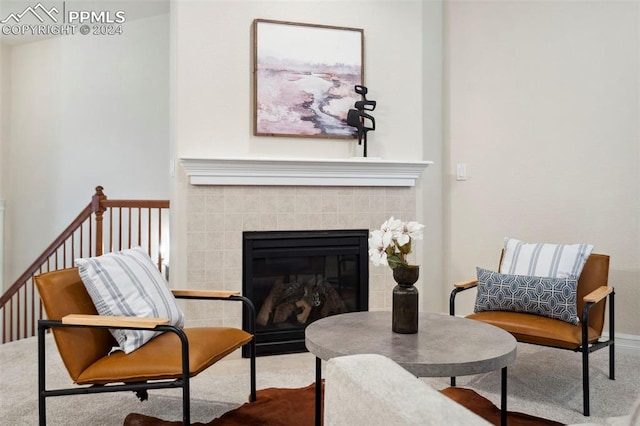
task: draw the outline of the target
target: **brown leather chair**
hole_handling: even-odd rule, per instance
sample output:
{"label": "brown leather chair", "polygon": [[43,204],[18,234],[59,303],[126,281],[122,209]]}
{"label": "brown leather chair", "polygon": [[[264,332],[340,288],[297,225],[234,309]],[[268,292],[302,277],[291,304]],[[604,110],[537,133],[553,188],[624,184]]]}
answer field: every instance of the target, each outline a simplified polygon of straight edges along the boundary
{"label": "brown leather chair", "polygon": [[[589,353],[605,347],[609,347],[609,378],[613,380],[615,375],[614,366],[614,289],[608,285],[609,256],[601,254],[591,254],[585,264],[578,281],[576,302],[580,323],[575,325],[560,320],[532,314],[502,311],[485,311],[472,314],[466,317],[499,327],[509,332],[520,342],[570,350],[582,353],[583,375],[583,414],[589,417]],[[450,298],[450,314],[455,316],[455,296],[460,292],[475,287],[478,280],[455,283]],[[600,342],[605,320],[605,307],[607,296],[609,300],[609,335],[607,340]],[[452,385],[455,385],[455,378],[452,378]]]}
{"label": "brown leather chair", "polygon": [[[254,322],[250,324],[248,332],[235,328],[224,327],[182,328],[167,325],[168,319],[99,316],[84,286],[76,268],[72,268],[41,274],[34,279],[48,319],[38,321],[39,405],[39,415],[40,425],[46,425],[46,397],[66,395],[124,391],[134,391],[141,400],[147,399],[149,389],[172,388],[182,388],[183,398],[183,424],[190,425],[190,402],[189,379],[240,347],[250,344],[250,401],[256,400],[256,388]],[[48,329],[52,329],[57,348],[71,378],[79,387],[50,390],[46,389],[45,376],[45,334]],[[119,351],[108,354],[117,343],[108,328],[138,329],[151,329],[164,332],[129,354]],[[251,302],[237,293],[201,290],[173,290],[176,298],[230,300],[241,301],[251,313],[250,317],[255,321],[255,311]]]}

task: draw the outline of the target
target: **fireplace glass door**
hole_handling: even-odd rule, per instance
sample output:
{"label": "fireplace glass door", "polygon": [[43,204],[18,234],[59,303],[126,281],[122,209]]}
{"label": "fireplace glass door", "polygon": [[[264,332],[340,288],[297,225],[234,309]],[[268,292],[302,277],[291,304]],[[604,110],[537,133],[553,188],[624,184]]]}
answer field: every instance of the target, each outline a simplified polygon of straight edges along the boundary
{"label": "fireplace glass door", "polygon": [[[368,287],[367,230],[333,230],[329,231],[295,231],[245,232],[243,240],[243,295],[252,300],[256,308],[256,331],[257,355],[265,355],[306,351],[304,343],[304,328],[315,320],[328,316],[349,312],[368,310]],[[244,323],[246,330],[247,320],[245,316]],[[243,354],[248,356],[248,349]]]}

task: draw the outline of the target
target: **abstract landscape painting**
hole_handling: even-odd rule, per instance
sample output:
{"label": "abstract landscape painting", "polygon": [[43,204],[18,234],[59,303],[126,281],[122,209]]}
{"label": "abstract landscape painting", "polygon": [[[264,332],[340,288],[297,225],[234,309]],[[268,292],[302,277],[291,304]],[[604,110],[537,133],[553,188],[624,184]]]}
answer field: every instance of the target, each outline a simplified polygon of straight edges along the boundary
{"label": "abstract landscape painting", "polygon": [[360,97],[354,90],[354,86],[363,84],[363,30],[359,29],[263,20],[254,20],[254,27],[254,131],[254,135],[341,138],[355,138],[355,128],[346,124],[347,112]]}

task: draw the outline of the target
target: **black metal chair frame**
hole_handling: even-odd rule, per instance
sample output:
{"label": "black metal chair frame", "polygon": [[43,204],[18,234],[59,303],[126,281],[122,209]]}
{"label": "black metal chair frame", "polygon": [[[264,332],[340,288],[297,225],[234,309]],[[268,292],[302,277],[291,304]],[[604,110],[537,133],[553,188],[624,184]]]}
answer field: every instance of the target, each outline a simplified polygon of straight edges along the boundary
{"label": "black metal chair frame", "polygon": [[[581,319],[582,337],[582,342],[580,346],[574,349],[563,348],[554,346],[541,345],[539,346],[552,347],[558,349],[563,349],[582,353],[583,397],[583,416],[590,416],[589,361],[589,353],[609,346],[609,378],[615,381],[615,318],[614,311],[615,292],[612,288],[612,292],[608,294],[609,302],[609,309],[608,324],[609,338],[605,341],[598,341],[592,344],[588,343],[588,329],[589,315],[591,307],[606,300],[606,297],[597,302],[586,302],[583,306]],[[455,298],[458,293],[475,287],[467,287],[465,288],[454,288],[450,295],[449,307],[450,315],[455,316]],[[455,387],[455,377],[451,377],[451,385]],[[534,344],[536,343],[525,342],[524,343]]]}
{"label": "black metal chair frame", "polygon": [[[147,400],[147,390],[154,389],[182,388],[183,396],[183,424],[190,425],[190,388],[189,365],[189,346],[187,336],[181,328],[169,325],[160,325],[153,327],[123,327],[63,324],[61,320],[38,320],[38,392],[39,426],[46,426],[46,397],[126,391],[134,391],[141,401]],[[46,390],[45,334],[47,330],[56,327],[76,327],[132,329],[150,330],[175,333],[181,339],[182,371],[182,378],[162,380],[150,382],[142,382],[118,384],[78,386],[73,388],[65,388],[50,390]],[[229,300],[242,301],[250,312],[252,320],[249,324],[247,332],[252,333],[253,337],[249,343],[250,347],[250,402],[256,401],[256,349],[255,326],[255,308],[251,300],[243,296],[234,295],[229,297],[216,297],[182,296],[176,297],[182,299],[221,300]]]}

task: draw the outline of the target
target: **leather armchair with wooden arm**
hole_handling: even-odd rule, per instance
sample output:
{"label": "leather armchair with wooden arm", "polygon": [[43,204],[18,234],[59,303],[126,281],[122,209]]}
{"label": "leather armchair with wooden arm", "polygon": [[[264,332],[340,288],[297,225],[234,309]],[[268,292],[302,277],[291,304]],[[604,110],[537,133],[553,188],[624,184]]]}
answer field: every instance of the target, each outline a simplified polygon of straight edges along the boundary
{"label": "leather armchair with wooden arm", "polygon": [[[608,285],[609,256],[601,254],[591,254],[587,260],[578,280],[576,302],[580,323],[575,325],[560,320],[527,313],[504,311],[486,311],[473,313],[465,317],[488,323],[508,331],[520,342],[581,352],[582,356],[583,406],[583,415],[590,416],[589,397],[589,353],[609,346],[609,378],[613,380],[615,376],[614,298],[615,294],[614,288]],[[475,279],[454,284],[450,297],[450,314],[455,316],[455,298],[458,293],[478,286]],[[601,341],[605,320],[605,307],[608,298],[609,302],[608,339]],[[451,383],[455,385],[455,377]]]}
{"label": "leather armchair with wooden arm", "polygon": [[[46,425],[46,398],[55,396],[123,391],[134,391],[142,401],[147,399],[149,389],[182,388],[183,424],[190,424],[190,396],[189,379],[244,345],[250,345],[250,402],[256,399],[255,322],[251,323],[248,331],[229,327],[206,327],[180,328],[166,324],[169,320],[162,318],[109,317],[99,315],[78,273],[77,267],[41,274],[34,279],[48,319],[38,321],[39,407],[40,425]],[[64,364],[73,382],[80,386],[72,388],[49,390],[46,385],[44,336],[50,328],[53,332],[54,340]],[[120,351],[110,352],[117,343],[109,331],[110,328],[143,329],[164,332],[129,354]],[[250,314],[255,321],[255,309],[251,301],[233,292],[223,292],[204,290],[174,290],[176,298],[241,301]]]}

